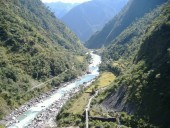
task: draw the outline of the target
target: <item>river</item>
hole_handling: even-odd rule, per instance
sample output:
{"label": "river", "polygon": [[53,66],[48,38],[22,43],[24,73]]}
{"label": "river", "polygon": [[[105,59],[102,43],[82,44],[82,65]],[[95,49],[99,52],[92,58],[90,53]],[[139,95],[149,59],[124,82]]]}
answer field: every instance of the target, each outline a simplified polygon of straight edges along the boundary
{"label": "river", "polygon": [[63,87],[59,88],[56,92],[47,98],[45,98],[42,102],[35,104],[28,109],[28,110],[19,115],[20,116],[15,117],[18,122],[16,123],[14,123],[7,128],[23,128],[28,126],[40,113],[46,109],[47,109],[55,102],[65,96],[65,95],[70,93],[70,95],[72,91],[75,87],[79,87],[83,86],[83,83],[89,83],[96,78],[99,74],[99,65],[101,62],[101,58],[100,56],[90,52],[92,59],[91,63],[88,68],[91,73],[90,74],[86,74],[80,77],[73,82],[68,84]]}

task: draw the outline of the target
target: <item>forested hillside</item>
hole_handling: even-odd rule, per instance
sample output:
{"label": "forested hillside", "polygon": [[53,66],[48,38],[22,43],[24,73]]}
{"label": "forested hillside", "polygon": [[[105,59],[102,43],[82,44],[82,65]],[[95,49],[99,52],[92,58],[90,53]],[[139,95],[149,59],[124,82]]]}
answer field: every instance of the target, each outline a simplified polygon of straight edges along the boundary
{"label": "forested hillside", "polygon": [[108,110],[114,110],[119,112],[123,111],[133,115],[126,116],[123,112],[120,117],[120,121],[125,125],[134,128],[166,128],[170,127],[169,119],[170,117],[170,110],[169,112],[170,105],[168,101],[170,100],[170,60],[170,3],[168,3],[160,6],[155,9],[136,22],[131,25],[126,29],[118,36],[113,41],[103,52],[103,62],[100,68],[102,70],[108,70],[113,72],[118,76],[115,83],[112,84],[113,88],[109,90],[110,94],[101,102],[102,106]]}
{"label": "forested hillside", "polygon": [[[148,0],[150,1],[144,0],[130,0],[126,6],[122,9],[122,11],[109,22],[108,22],[102,30],[96,33],[86,42],[86,46],[89,48],[99,48],[103,46],[107,46],[109,44],[125,29],[134,22],[145,15],[145,13],[147,13],[161,4],[167,1],[168,0]],[[147,2],[147,6],[146,4]]]}
{"label": "forested hillside", "polygon": [[79,59],[84,53],[85,49],[75,35],[64,25],[60,21],[55,18],[54,14],[47,10],[44,4],[39,1],[41,0],[1,0],[0,3],[0,64],[0,119],[9,112],[9,110],[16,108],[30,99],[44,91],[46,91],[51,88],[50,83],[47,87],[41,88],[37,88],[33,89],[36,85],[46,80],[55,76],[60,76],[56,80],[51,83],[55,86],[62,82],[67,81],[76,77],[81,73],[81,71],[86,69],[86,63]]}
{"label": "forested hillside", "polygon": [[80,39],[80,40],[84,42],[88,40],[92,34],[93,34],[103,28],[104,25],[120,11],[124,6],[127,2],[128,0],[93,0],[81,4],[70,10],[67,14],[62,17],[62,21],[74,31],[72,32],[75,32]]}

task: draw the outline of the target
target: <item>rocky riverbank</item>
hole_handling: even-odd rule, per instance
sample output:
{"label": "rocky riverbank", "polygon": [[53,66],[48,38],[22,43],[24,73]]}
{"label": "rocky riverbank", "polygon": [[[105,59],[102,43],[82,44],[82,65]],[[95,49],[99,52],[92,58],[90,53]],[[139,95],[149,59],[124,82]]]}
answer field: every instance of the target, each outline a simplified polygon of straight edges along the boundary
{"label": "rocky riverbank", "polygon": [[[56,115],[58,114],[65,103],[78,92],[80,92],[80,91],[82,88],[82,87],[78,86],[80,87],[77,87],[71,90],[67,93],[60,99],[55,102],[48,108],[41,112],[41,114],[40,114],[35,118],[34,119],[28,126],[28,128],[37,128],[50,127],[54,127],[58,126],[56,124]],[[91,84],[91,82],[88,83],[84,84],[83,84],[83,89],[84,87],[85,88]]]}
{"label": "rocky riverbank", "polygon": [[57,88],[55,88],[50,91],[41,95],[38,97],[31,100],[25,104],[23,105],[19,108],[14,110],[11,114],[6,117],[3,121],[6,127],[8,127],[15,123],[19,122],[16,118],[25,112],[33,106],[34,106],[39,103],[40,103],[44,100],[46,99],[53,94],[59,89]]}
{"label": "rocky riverbank", "polygon": [[[82,89],[82,87],[84,88],[90,85],[92,81],[85,84],[85,83],[81,86],[74,88],[66,93],[63,97],[57,100],[49,107],[40,112],[37,117],[33,119],[33,120],[28,126],[28,128],[41,128],[45,126],[45,125],[48,126],[53,124],[54,126],[55,124],[55,118],[57,114],[58,114],[62,107],[66,102],[69,99]],[[14,124],[20,122],[17,119],[18,115],[19,116],[31,108],[31,107],[36,106],[36,104],[40,103],[45,100],[47,99],[58,91],[58,88],[55,88],[50,91],[46,93],[45,93],[38,97],[29,101],[29,102],[23,105],[18,109],[17,109],[14,111],[3,120],[3,124],[4,123],[6,127],[9,127]],[[60,88],[64,87],[72,83],[71,82],[63,84]],[[45,106],[41,106],[42,108]],[[72,82],[74,82],[73,80]]]}
{"label": "rocky riverbank", "polygon": [[30,128],[40,127],[42,128],[47,126],[48,127],[52,125],[54,125],[52,127],[56,125],[55,122],[56,116],[60,111],[63,106],[67,101],[69,99],[73,96],[83,88],[85,88],[90,85],[94,78],[98,76],[99,74],[98,70],[98,66],[101,62],[101,60],[100,56],[91,53],[92,57],[93,63],[89,65],[89,70],[93,71],[92,72],[91,74],[86,74],[70,82],[62,84],[59,88],[55,88],[48,92],[43,94],[40,96],[36,98],[31,100],[14,111],[3,120],[0,123],[5,124],[6,127],[13,128],[27,127]]}

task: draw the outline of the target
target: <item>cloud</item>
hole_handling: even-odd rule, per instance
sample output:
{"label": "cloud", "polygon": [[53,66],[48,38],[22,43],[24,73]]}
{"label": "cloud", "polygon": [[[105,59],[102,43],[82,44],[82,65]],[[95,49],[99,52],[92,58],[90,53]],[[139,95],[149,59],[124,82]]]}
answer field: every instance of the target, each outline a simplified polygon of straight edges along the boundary
{"label": "cloud", "polygon": [[87,1],[91,1],[89,0],[40,0],[45,3],[58,2],[71,3],[82,3]]}

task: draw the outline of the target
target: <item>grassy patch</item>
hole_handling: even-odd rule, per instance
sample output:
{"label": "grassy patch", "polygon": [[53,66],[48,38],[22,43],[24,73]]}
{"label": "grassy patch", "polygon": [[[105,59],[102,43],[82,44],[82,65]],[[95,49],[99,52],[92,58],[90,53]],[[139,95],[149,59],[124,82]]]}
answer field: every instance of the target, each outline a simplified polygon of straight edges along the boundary
{"label": "grassy patch", "polygon": [[108,85],[115,80],[116,77],[113,73],[109,72],[106,72],[102,73],[102,74],[98,80],[97,81],[98,87],[99,89]]}
{"label": "grassy patch", "polygon": [[81,114],[79,115],[83,114],[84,109],[87,104],[90,97],[90,94],[88,93],[83,93],[79,98],[72,103],[71,108],[66,112],[76,114]]}
{"label": "grassy patch", "polygon": [[102,112],[99,106],[94,106],[97,108],[93,109],[95,108],[91,108],[90,112],[89,110],[90,114],[89,112],[90,116],[101,117],[103,115],[101,114]]}
{"label": "grassy patch", "polygon": [[119,66],[119,63],[115,61],[112,63],[113,68],[115,66]]}
{"label": "grassy patch", "polygon": [[111,66],[113,67],[117,67],[123,69],[121,70],[126,69],[126,67],[128,64],[128,62],[122,59],[117,60],[119,61],[113,61]]}
{"label": "grassy patch", "polygon": [[81,63],[85,62],[84,61],[84,56],[76,56],[76,59]]}
{"label": "grassy patch", "polygon": [[114,81],[116,77],[113,73],[109,72],[103,72],[99,77],[91,86],[91,87],[86,90],[86,92],[93,92],[91,91],[95,88],[97,90],[107,86],[108,85]]}
{"label": "grassy patch", "polygon": [[68,113],[79,114],[81,115],[84,111],[85,106],[87,105],[90,97],[90,93],[92,92],[93,88],[96,88],[97,86],[97,90],[98,89],[102,88],[108,85],[115,80],[115,78],[114,74],[113,74],[110,72],[105,72],[103,73],[102,73],[96,81],[97,82],[94,82],[92,86],[87,89],[86,93],[84,93],[78,98],[73,102],[72,103],[71,107],[69,107],[71,108],[67,110]]}
{"label": "grassy patch", "polygon": [[[91,95],[94,89],[96,89],[97,90],[107,86],[108,85],[114,81],[116,77],[115,76],[115,75],[110,72],[103,72],[91,86],[73,98],[69,101],[67,103],[62,109],[60,113],[57,117],[57,123],[59,127],[77,126],[81,127],[79,128],[84,128],[85,123],[84,117],[82,115],[86,106],[87,105]],[[99,111],[101,110],[99,107],[97,112],[93,111],[91,111],[92,114],[90,115],[96,115],[100,116],[101,113]],[[91,124],[94,126],[99,126],[97,125]]]}
{"label": "grassy patch", "polygon": [[5,128],[5,126],[0,124],[0,128]]}

